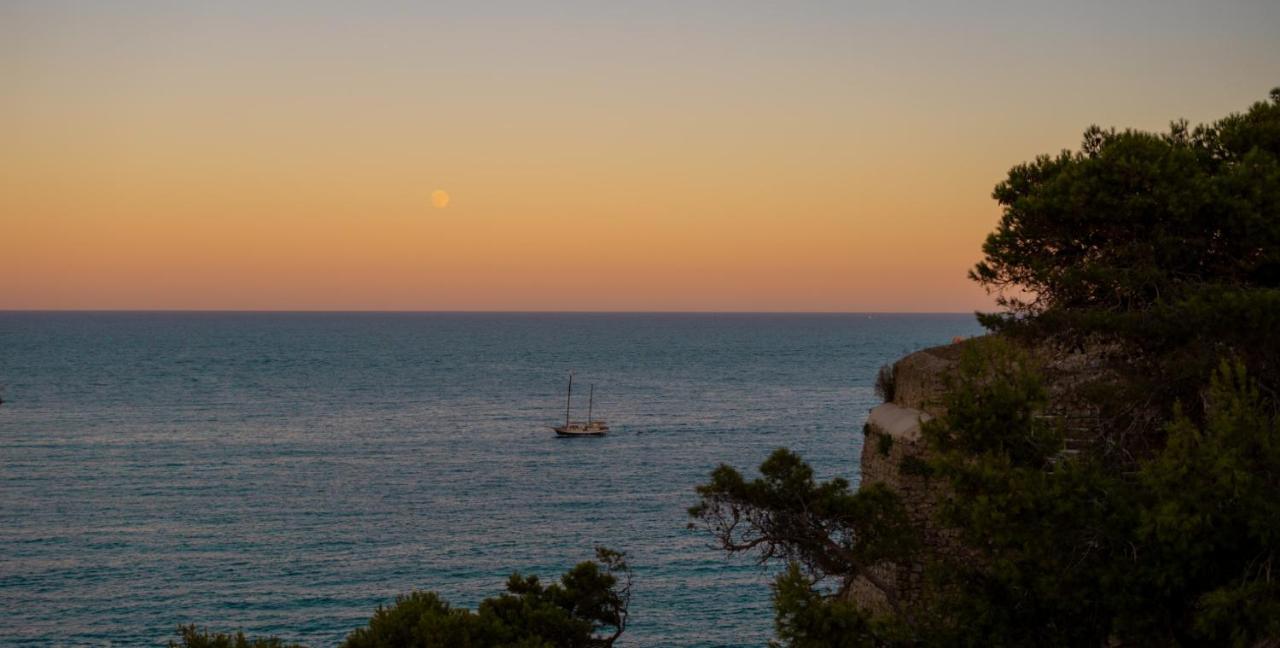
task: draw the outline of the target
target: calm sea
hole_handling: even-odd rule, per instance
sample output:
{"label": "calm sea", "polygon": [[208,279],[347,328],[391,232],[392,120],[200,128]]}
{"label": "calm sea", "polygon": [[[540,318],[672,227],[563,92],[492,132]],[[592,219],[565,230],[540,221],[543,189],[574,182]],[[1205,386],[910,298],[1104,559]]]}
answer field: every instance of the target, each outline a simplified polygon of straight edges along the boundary
{"label": "calm sea", "polygon": [[[553,578],[603,545],[628,552],[637,579],[627,645],[763,645],[771,635],[770,572],[711,550],[706,537],[685,527],[695,487],[721,461],[752,471],[776,446],[791,447],[812,462],[821,477],[845,476],[856,483],[861,434],[877,367],[908,352],[981,331],[971,315],[0,313],[0,527],[0,645],[158,645],[182,622],[332,646],[398,593],[429,588],[466,607],[499,592],[512,569]],[[614,428],[605,438],[557,439],[547,427],[563,418],[565,376],[572,369],[580,386],[595,383],[595,412]],[[585,390],[574,392],[580,417],[586,407]]]}

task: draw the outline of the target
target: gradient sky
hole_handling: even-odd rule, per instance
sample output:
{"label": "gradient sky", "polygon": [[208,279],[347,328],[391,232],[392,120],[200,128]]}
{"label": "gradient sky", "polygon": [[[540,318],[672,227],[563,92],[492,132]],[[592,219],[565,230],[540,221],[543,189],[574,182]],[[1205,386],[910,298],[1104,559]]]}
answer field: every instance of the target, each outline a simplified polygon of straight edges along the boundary
{"label": "gradient sky", "polygon": [[[1280,83],[1280,2],[665,2],[218,2],[0,2],[0,309],[242,309],[960,311],[987,308],[991,300],[964,277],[1000,213],[989,192],[1012,164],[1076,144],[1089,123],[1161,130],[1174,117],[1204,122],[1243,109]],[[449,191],[448,208],[431,204],[436,189]]]}

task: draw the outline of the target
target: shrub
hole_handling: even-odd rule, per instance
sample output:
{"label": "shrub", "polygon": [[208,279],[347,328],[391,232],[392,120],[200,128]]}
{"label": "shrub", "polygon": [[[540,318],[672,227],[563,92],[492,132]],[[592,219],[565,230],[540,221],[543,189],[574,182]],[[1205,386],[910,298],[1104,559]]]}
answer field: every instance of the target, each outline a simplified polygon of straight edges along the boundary
{"label": "shrub", "polygon": [[[397,597],[393,606],[378,608],[366,626],[352,631],[342,645],[346,648],[419,648],[453,646],[477,648],[604,648],[612,646],[627,626],[632,576],[622,553],[600,547],[596,549],[596,560],[581,562],[561,577],[559,582],[544,586],[536,576],[511,575],[504,594],[483,600],[476,611],[453,607],[435,592],[417,591]],[[193,625],[180,627],[181,642],[169,641],[169,648],[304,648],[275,638],[249,638],[239,632],[235,635],[202,631]]]}
{"label": "shrub", "polygon": [[[789,566],[773,585],[777,633],[785,646],[929,645],[1262,645],[1280,636],[1280,577],[1275,576],[1280,538],[1280,414],[1240,363],[1224,363],[1213,375],[1203,396],[1207,417],[1201,424],[1181,414],[1165,425],[1167,444],[1126,473],[1117,471],[1091,451],[1064,455],[1060,434],[1043,418],[1044,392],[1035,364],[1019,348],[995,337],[966,350],[947,397],[947,412],[924,427],[930,456],[902,466],[905,473],[926,474],[944,486],[934,520],[953,544],[942,551],[919,552],[926,545],[907,518],[897,494],[878,483],[851,493],[845,480],[817,483],[810,467],[789,451],[778,449],[760,467],[761,477],[750,481],[728,466],[720,466],[698,490],[701,502],[690,511],[728,554],[754,553],[761,562],[780,561]],[[917,599],[903,600],[869,568],[887,561],[924,567],[923,590]],[[860,577],[886,594],[889,612],[877,617],[847,601],[848,587]]]}
{"label": "shrub", "polygon": [[561,577],[560,582],[544,586],[537,577],[514,574],[508,580],[506,593],[484,600],[475,611],[453,607],[433,592],[414,592],[397,598],[394,605],[376,611],[366,627],[357,629],[348,636],[343,648],[425,648],[439,646],[550,648],[590,648],[611,646],[626,628],[631,585],[630,572],[622,554],[602,547],[597,549],[596,560],[580,563]]}
{"label": "shrub", "polygon": [[242,633],[231,634],[219,633],[212,633],[206,630],[200,630],[195,624],[178,627],[180,641],[168,641],[169,648],[305,648],[297,644],[286,644],[283,640],[276,638],[248,638]]}
{"label": "shrub", "polygon": [[884,402],[892,402],[895,397],[896,388],[895,373],[892,363],[881,366],[877,374],[875,382],[875,392],[880,399]]}
{"label": "shrub", "polygon": [[880,455],[886,457],[890,455],[894,443],[894,439],[891,435],[881,432],[877,434],[877,450]]}

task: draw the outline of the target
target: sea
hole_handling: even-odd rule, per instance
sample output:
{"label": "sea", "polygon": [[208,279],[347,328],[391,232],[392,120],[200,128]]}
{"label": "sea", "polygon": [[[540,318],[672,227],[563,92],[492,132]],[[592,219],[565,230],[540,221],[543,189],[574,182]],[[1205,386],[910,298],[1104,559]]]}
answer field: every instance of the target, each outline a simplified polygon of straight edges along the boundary
{"label": "sea", "polygon": [[[723,555],[703,531],[687,528],[696,488],[722,462],[751,475],[774,448],[789,447],[810,462],[821,479],[844,477],[856,485],[864,419],[878,400],[872,387],[877,368],[909,352],[983,332],[972,314],[618,314],[147,312],[3,312],[0,319],[0,646],[163,646],[181,624],[278,637],[316,647],[335,646],[396,595],[418,589],[437,591],[456,606],[472,607],[501,591],[513,570],[552,580],[603,545],[626,553],[634,575],[630,623],[619,646],[763,646],[773,634],[770,582],[781,567]],[[557,438],[550,427],[564,421],[568,373],[574,372],[573,417],[584,418],[592,385],[594,414],[613,428],[605,438]]]}

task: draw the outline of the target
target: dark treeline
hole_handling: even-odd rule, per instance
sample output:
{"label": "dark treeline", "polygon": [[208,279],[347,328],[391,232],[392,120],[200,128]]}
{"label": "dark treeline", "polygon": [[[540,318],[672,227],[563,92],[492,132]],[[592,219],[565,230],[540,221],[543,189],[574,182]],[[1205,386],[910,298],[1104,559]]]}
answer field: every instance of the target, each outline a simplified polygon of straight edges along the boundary
{"label": "dark treeline", "polygon": [[[509,646],[515,648],[606,648],[613,645],[626,628],[631,588],[631,573],[622,553],[597,547],[595,561],[581,562],[562,576],[559,582],[544,586],[537,577],[515,573],[509,578],[505,594],[483,600],[476,610],[454,607],[434,592],[417,591],[398,597],[392,606],[377,609],[366,626],[351,631],[342,648],[400,648]],[[180,641],[170,641],[170,648],[302,648],[278,638],[249,638],[244,635],[213,632],[193,626],[179,628]]]}

